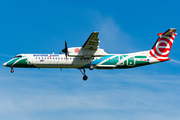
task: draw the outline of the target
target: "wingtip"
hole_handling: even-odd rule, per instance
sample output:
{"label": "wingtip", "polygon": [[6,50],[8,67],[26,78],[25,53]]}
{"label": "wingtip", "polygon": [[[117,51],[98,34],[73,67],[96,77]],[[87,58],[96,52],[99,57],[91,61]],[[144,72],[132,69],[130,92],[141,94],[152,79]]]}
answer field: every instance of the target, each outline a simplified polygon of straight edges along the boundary
{"label": "wingtip", "polygon": [[94,33],[100,33],[97,31],[93,31],[95,32],[91,32]]}

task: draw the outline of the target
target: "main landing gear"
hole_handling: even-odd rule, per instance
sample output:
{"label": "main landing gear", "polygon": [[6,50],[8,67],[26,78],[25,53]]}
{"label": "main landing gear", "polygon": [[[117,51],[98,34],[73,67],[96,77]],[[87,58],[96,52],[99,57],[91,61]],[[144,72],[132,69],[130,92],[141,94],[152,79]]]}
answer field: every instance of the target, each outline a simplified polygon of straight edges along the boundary
{"label": "main landing gear", "polygon": [[[83,71],[80,69],[79,68],[80,71],[83,75],[83,79],[85,82],[88,78],[85,73],[85,69],[83,67]],[[88,58],[87,61],[90,65],[89,68],[91,70],[95,69],[94,68],[94,66],[92,64],[92,60]]]}
{"label": "main landing gear", "polygon": [[10,72],[13,73],[14,71],[12,66]]}
{"label": "main landing gear", "polygon": [[88,78],[85,73],[85,69],[83,69],[83,71],[80,69],[79,68],[80,72],[85,76],[83,76],[83,80],[86,81]]}
{"label": "main landing gear", "polygon": [[90,61],[90,64],[89,69],[92,70],[94,69],[94,67]]}
{"label": "main landing gear", "polygon": [[90,65],[89,68],[91,70],[95,69],[94,68],[93,64],[92,66],[92,61],[94,61],[90,58],[88,58],[87,61]]}

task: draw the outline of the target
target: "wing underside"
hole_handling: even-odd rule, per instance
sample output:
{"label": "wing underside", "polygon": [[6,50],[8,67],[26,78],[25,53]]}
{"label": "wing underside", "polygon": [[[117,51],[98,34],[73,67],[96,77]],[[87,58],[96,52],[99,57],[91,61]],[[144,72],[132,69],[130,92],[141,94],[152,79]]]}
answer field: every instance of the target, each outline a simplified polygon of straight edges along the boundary
{"label": "wing underside", "polygon": [[98,37],[99,32],[95,32],[91,33],[91,34],[85,43],[82,47],[83,49],[96,50],[98,49],[99,40]]}

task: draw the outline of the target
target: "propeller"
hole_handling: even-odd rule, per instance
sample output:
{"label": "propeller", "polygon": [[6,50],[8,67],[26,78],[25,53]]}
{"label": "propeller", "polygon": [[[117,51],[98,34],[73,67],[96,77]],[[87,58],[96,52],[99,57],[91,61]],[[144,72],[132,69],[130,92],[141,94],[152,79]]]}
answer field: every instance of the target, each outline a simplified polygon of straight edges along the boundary
{"label": "propeller", "polygon": [[66,59],[67,61],[68,50],[66,40],[65,43],[65,47],[62,51],[64,54],[65,52]]}

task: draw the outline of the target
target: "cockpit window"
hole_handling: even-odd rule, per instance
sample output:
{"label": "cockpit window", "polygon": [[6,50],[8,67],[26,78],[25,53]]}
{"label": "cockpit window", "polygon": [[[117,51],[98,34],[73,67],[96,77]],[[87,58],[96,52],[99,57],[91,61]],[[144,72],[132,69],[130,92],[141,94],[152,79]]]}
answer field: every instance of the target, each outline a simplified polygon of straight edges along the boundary
{"label": "cockpit window", "polygon": [[13,58],[18,58],[22,57],[22,55],[18,55]]}

